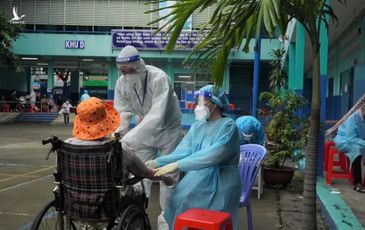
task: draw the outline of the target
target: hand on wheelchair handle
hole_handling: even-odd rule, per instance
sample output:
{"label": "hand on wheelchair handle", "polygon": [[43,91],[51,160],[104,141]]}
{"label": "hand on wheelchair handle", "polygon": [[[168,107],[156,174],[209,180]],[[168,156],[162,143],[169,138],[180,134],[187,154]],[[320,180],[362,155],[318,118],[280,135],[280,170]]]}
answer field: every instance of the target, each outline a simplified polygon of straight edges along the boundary
{"label": "hand on wheelchair handle", "polygon": [[57,141],[58,141],[58,137],[56,136],[52,136],[54,135],[50,136],[49,138],[45,139],[42,140],[42,145],[45,145],[49,143],[53,143]]}
{"label": "hand on wheelchair handle", "polygon": [[153,175],[158,176],[159,176],[167,174],[178,170],[179,168],[179,164],[176,162],[172,163],[171,163],[162,167],[155,169],[154,170],[155,174]]}
{"label": "hand on wheelchair handle", "polygon": [[112,138],[114,138],[118,140],[120,140],[124,137],[119,133],[121,132],[114,132],[111,134]]}
{"label": "hand on wheelchair handle", "polygon": [[153,169],[157,168],[157,161],[155,160],[150,160],[145,162],[146,167],[151,168],[149,169]]}

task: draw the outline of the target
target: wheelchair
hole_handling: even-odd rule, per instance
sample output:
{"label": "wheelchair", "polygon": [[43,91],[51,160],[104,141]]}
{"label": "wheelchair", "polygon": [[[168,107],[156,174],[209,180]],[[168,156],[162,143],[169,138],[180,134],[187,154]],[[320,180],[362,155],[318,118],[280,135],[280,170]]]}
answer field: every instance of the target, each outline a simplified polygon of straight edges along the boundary
{"label": "wheelchair", "polygon": [[[128,167],[123,167],[122,156],[122,149],[119,140],[113,140],[103,145],[85,146],[74,145],[64,142],[54,135],[53,137],[42,141],[43,145],[50,143],[52,144],[52,148],[48,154],[47,159],[50,153],[56,151],[57,153],[57,166],[54,173],[55,187],[53,191],[54,195],[54,200],[50,202],[39,212],[34,221],[31,230],[46,229],[107,229],[130,230],[150,230],[151,228],[148,216],[145,210],[147,208],[148,202],[143,187],[142,178],[136,177],[129,179]],[[142,182],[142,192],[136,193],[133,189],[133,184]]]}

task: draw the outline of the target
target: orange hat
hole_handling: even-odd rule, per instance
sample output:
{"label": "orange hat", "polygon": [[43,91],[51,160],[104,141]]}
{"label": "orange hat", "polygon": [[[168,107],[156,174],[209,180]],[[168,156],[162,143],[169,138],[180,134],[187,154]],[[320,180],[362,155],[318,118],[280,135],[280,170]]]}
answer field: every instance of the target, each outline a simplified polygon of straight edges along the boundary
{"label": "orange hat", "polygon": [[73,135],[78,138],[82,140],[94,140],[106,136],[110,134],[118,128],[120,123],[120,117],[117,111],[110,105],[95,97],[91,97],[86,100],[80,103],[77,107],[77,114],[75,117],[73,131]]}

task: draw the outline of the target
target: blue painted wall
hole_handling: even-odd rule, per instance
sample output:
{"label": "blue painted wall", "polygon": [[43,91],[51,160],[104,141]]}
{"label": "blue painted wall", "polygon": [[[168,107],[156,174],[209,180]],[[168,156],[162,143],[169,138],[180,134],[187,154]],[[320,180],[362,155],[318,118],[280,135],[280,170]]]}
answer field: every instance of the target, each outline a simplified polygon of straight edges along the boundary
{"label": "blue painted wall", "polygon": [[354,67],[354,86],[353,91],[354,89],[353,96],[353,101],[356,102],[365,92],[365,63],[364,63]]}
{"label": "blue painted wall", "polygon": [[[331,48],[329,52],[328,77],[332,84],[328,84],[328,90],[327,99],[327,119],[332,120],[337,120],[342,118],[342,117],[351,107],[365,92],[365,48],[365,34],[361,28],[365,28],[365,16],[361,20],[357,20],[349,24],[347,29],[336,39],[336,43],[331,45]],[[352,85],[350,84],[352,79],[353,79]]]}

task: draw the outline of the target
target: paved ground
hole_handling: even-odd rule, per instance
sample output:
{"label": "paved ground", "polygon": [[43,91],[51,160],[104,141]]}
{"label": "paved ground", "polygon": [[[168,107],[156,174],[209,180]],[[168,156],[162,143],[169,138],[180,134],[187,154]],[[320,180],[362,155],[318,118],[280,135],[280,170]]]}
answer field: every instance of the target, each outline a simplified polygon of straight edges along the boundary
{"label": "paved ground", "polygon": [[335,179],[337,180],[333,180],[332,187],[339,190],[335,190],[332,192],[340,192],[340,194],[342,198],[351,209],[352,211],[358,219],[361,224],[365,227],[365,193],[360,193],[353,190],[353,186],[349,184],[348,180],[344,179]]}
{"label": "paved ground", "polygon": [[[59,124],[55,125],[22,123],[0,125],[0,229],[29,229],[31,222],[36,214],[46,202],[52,199],[53,179],[52,174],[55,163],[55,157],[51,155],[50,160],[46,161],[45,158],[49,148],[41,145],[40,140],[53,134],[63,138],[69,137],[72,128],[72,124],[67,125]],[[252,200],[255,229],[271,230],[272,229],[282,229],[278,223],[277,194],[274,190],[265,189],[261,200],[257,200],[254,193]],[[148,211],[153,228],[156,229],[156,219],[159,212],[157,193],[157,186],[154,186]],[[240,209],[240,229],[246,229],[246,214],[244,209]]]}

